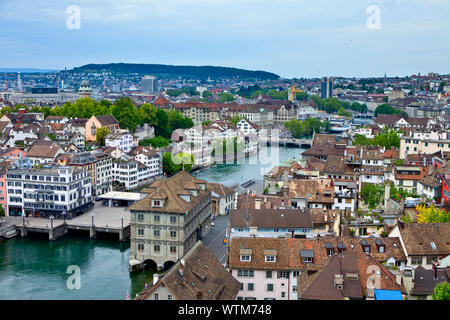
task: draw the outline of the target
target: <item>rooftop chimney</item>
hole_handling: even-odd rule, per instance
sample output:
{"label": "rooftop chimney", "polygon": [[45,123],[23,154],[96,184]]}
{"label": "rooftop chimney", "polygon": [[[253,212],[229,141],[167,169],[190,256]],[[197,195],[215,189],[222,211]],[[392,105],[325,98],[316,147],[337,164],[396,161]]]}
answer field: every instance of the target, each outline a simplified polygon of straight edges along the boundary
{"label": "rooftop chimney", "polygon": [[259,210],[261,207],[261,199],[259,198],[255,198],[255,209]]}
{"label": "rooftop chimney", "polygon": [[337,289],[343,290],[341,289],[343,289],[343,275],[341,274],[335,274],[334,283]]}

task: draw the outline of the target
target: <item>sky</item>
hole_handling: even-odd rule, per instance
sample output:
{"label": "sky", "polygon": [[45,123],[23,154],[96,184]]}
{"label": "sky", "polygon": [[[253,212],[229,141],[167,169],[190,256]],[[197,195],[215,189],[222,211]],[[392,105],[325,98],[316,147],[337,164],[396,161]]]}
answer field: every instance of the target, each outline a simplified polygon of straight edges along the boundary
{"label": "sky", "polygon": [[[0,68],[17,68],[67,69],[91,63],[151,63],[181,65],[215,65],[273,72],[285,78],[306,78],[328,76],[359,77],[400,76],[429,72],[450,73],[450,0],[198,0],[0,0]],[[69,9],[74,6],[79,9],[80,14]]]}

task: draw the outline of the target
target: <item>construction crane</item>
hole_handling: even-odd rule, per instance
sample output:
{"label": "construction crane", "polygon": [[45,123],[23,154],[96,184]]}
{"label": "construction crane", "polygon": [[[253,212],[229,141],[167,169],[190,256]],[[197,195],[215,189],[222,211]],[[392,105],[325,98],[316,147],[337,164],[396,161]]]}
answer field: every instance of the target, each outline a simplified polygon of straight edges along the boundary
{"label": "construction crane", "polygon": [[292,102],[295,102],[296,93],[300,92],[304,92],[304,90],[300,90],[296,89],[294,85],[291,86],[293,87],[288,88],[288,100]]}
{"label": "construction crane", "polygon": [[219,89],[216,87],[215,86],[214,90],[209,91],[212,93],[214,93],[215,104],[216,102],[217,104],[217,93],[220,92],[225,91],[225,89]]}
{"label": "construction crane", "polygon": [[5,79],[4,91],[7,91],[7,76],[17,76],[17,74],[12,74],[4,72],[6,73],[4,73]]}

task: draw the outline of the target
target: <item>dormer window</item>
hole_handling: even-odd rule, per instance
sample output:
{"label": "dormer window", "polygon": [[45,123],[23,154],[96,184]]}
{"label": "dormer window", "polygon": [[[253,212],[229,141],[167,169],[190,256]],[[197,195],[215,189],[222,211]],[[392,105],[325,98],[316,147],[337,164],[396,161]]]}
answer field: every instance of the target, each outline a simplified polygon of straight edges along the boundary
{"label": "dormer window", "polygon": [[334,253],[334,248],[332,244],[328,242],[327,242],[325,246],[326,246],[327,256],[332,256]]}
{"label": "dormer window", "polygon": [[385,253],[385,245],[380,239],[376,239],[375,243],[377,247],[379,253]]}
{"label": "dormer window", "polygon": [[312,250],[300,250],[300,255],[302,259],[303,263],[313,263],[314,261],[314,251]]}
{"label": "dormer window", "polygon": [[362,248],[364,253],[369,254],[370,252],[370,245],[366,240],[362,240],[361,243]]}
{"label": "dormer window", "polygon": [[251,261],[251,257],[252,251],[251,249],[246,249],[242,247],[241,246],[240,255],[240,261],[243,262],[249,262]]}
{"label": "dormer window", "polygon": [[346,251],[346,247],[345,246],[342,242],[338,242],[337,247],[338,249],[338,253],[344,253]]}
{"label": "dormer window", "polygon": [[266,255],[265,258],[265,262],[276,262],[276,256],[270,255]]}
{"label": "dormer window", "polygon": [[186,194],[182,194],[181,196],[180,194],[180,199],[181,197],[184,201],[188,202],[191,202],[191,196]]}
{"label": "dormer window", "polygon": [[152,200],[152,207],[158,207],[158,208],[162,207],[163,203],[163,201],[159,200]]}

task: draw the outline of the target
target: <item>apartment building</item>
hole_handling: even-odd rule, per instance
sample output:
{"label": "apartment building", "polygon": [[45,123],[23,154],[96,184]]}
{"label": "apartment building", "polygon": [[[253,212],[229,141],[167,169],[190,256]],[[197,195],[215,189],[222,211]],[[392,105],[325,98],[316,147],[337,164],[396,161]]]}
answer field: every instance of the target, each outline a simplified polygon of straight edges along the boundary
{"label": "apartment building", "polygon": [[195,101],[189,101],[187,102],[174,104],[174,108],[182,113],[186,117],[190,118],[194,121],[204,122],[207,121],[214,121],[218,120],[218,114],[219,104],[209,103],[202,103]]}
{"label": "apartment building", "polygon": [[113,186],[116,185],[123,187],[127,190],[129,190],[137,187],[139,178],[139,172],[138,168],[140,164],[137,160],[114,160],[112,163],[112,182]]}
{"label": "apartment building", "polygon": [[408,155],[415,154],[434,154],[441,151],[444,152],[450,152],[450,140],[446,134],[441,136],[443,138],[435,139],[424,139],[409,137],[400,137],[400,159],[407,159]]}
{"label": "apartment building", "polygon": [[139,146],[141,147],[134,148],[130,153],[130,155],[134,155],[134,159],[139,162],[143,165],[147,167],[148,174],[148,178],[154,178],[163,175],[162,160],[162,153],[153,149],[150,147],[145,147]]}
{"label": "apartment building", "polygon": [[400,239],[402,248],[406,257],[406,268],[416,268],[420,266],[428,270],[433,269],[433,263],[441,263],[443,258],[447,257],[450,253],[450,223],[406,223],[398,222],[394,229],[389,233],[388,237],[396,237]]}
{"label": "apartment building", "polygon": [[241,238],[237,237],[230,239],[229,245],[228,266],[232,274],[241,284],[240,290],[237,295],[237,300],[298,300],[299,288],[298,278],[302,275],[317,275],[326,265],[330,258],[345,253],[360,254],[364,256],[368,253],[377,264],[384,263],[390,267],[404,265],[405,258],[398,238],[377,240],[373,238],[363,240],[351,237],[318,237],[314,239],[274,238]]}
{"label": "apartment building", "polygon": [[97,129],[102,128],[107,128],[111,134],[112,133],[119,131],[119,123],[117,119],[113,115],[95,116],[93,115],[85,124],[85,133],[87,141],[96,141],[96,133]]}
{"label": "apartment building", "polygon": [[8,200],[8,215],[15,216],[50,217],[61,218],[64,211],[68,217],[87,211],[93,206],[92,199],[92,191],[91,178],[87,170],[70,167],[65,167],[53,166],[42,169],[14,169],[8,170],[6,176]]}
{"label": "apartment building", "polygon": [[184,255],[211,230],[211,191],[207,190],[207,181],[199,180],[183,171],[168,179],[164,178],[156,181],[143,191],[149,195],[127,208],[131,213],[131,236],[130,259],[130,270],[140,269],[144,264],[151,264],[159,269],[166,269]]}
{"label": "apartment building", "polygon": [[134,140],[132,135],[128,133],[120,132],[117,132],[113,133],[109,133],[105,138],[105,146],[110,147],[116,148],[117,147],[122,151],[126,153],[128,153],[133,149],[134,145]]}

